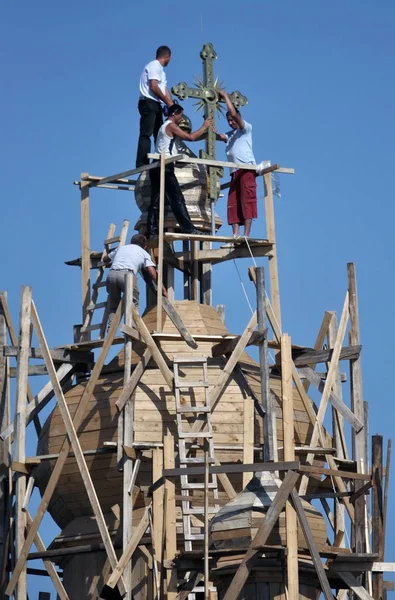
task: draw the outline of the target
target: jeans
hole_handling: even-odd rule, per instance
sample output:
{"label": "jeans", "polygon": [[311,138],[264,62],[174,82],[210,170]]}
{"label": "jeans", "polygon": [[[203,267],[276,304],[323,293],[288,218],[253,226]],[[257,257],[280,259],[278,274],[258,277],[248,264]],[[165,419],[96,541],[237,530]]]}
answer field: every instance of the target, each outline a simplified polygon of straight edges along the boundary
{"label": "jeans", "polygon": [[[112,322],[125,288],[125,278],[128,271],[124,269],[120,270],[115,270],[111,269],[106,280],[106,289],[108,294],[109,304],[108,329]],[[138,309],[139,301],[139,291],[137,287],[137,283],[135,278],[133,293],[133,303]]]}
{"label": "jeans", "polygon": [[138,108],[140,115],[140,132],[138,144],[136,163],[136,168],[150,163],[147,156],[151,148],[151,137],[153,134],[155,142],[157,137],[159,129],[163,123],[163,116],[162,107],[160,103],[148,98],[139,99]]}
{"label": "jeans", "polygon": [[[183,233],[194,233],[198,232],[191,220],[187,210],[184,198],[174,171],[174,164],[169,164],[165,166],[165,203],[169,204],[174,215]],[[147,225],[147,238],[158,234],[159,216],[160,177],[160,168],[156,168],[149,171],[151,183],[151,203],[148,210]]]}

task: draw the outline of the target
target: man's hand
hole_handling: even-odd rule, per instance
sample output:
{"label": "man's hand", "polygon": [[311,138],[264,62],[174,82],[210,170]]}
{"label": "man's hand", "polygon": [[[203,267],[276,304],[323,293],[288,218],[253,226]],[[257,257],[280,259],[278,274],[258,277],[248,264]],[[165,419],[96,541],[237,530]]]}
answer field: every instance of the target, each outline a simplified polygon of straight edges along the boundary
{"label": "man's hand", "polygon": [[218,89],[217,91],[220,98],[223,98],[225,101],[227,96],[228,98],[228,96],[227,92],[223,89]]}
{"label": "man's hand", "polygon": [[203,126],[205,129],[206,130],[211,126],[213,125],[213,119],[212,117],[208,117],[204,122]]}

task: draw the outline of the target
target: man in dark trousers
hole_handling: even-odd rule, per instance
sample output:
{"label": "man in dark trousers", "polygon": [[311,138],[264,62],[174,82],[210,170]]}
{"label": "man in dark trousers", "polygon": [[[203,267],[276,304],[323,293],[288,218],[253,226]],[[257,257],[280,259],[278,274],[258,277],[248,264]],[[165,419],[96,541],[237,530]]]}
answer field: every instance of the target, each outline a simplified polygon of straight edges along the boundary
{"label": "man in dark trousers", "polygon": [[[160,129],[157,137],[156,150],[160,155],[163,151],[166,158],[184,153],[180,144],[180,140],[197,141],[204,137],[208,129],[212,124],[212,118],[206,119],[199,129],[190,133],[181,129],[180,125],[184,118],[183,109],[180,105],[174,104],[169,109],[167,119]],[[205,234],[196,228],[190,218],[181,189],[174,171],[174,163],[168,163],[165,167],[165,201],[169,204],[182,232],[192,234]],[[148,210],[147,225],[147,237],[151,239],[158,236],[159,205],[160,187],[160,168],[156,168],[149,171],[151,184],[151,203]]]}
{"label": "man in dark trousers", "polygon": [[138,108],[140,115],[140,132],[138,144],[136,163],[137,168],[150,162],[146,155],[150,152],[151,142],[150,138],[153,134],[155,142],[159,130],[163,122],[163,106],[170,107],[173,103],[171,95],[167,86],[167,81],[164,69],[169,63],[171,58],[171,51],[169,47],[165,46],[160,46],[157,50],[156,55],[156,59],[150,62],[145,66],[141,75],[139,87],[140,94],[139,99]]}

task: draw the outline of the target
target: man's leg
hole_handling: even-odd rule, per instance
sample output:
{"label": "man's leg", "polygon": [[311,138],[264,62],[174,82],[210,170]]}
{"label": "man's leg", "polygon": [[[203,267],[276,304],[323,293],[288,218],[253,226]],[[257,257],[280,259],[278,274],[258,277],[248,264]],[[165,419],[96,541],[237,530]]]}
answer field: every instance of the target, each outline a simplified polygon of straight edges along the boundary
{"label": "man's leg", "polygon": [[186,206],[184,198],[174,171],[174,166],[171,164],[165,166],[165,180],[166,196],[169,204],[178,222],[183,233],[201,233],[201,231],[197,230],[191,220]]}
{"label": "man's leg", "polygon": [[110,327],[118,306],[121,299],[122,287],[121,288],[120,274],[124,271],[113,271],[111,269],[106,281],[106,289],[108,294],[109,306],[108,328]]}
{"label": "man's leg", "polygon": [[154,141],[156,142],[157,137],[159,130],[163,123],[163,115],[162,106],[158,103],[156,104],[158,104],[155,121],[153,132]]}
{"label": "man's leg", "polygon": [[147,228],[146,237],[151,238],[158,235],[159,211],[160,182],[160,167],[149,170],[149,174],[151,186],[151,201],[150,205],[148,209],[147,218]]}
{"label": "man's leg", "polygon": [[240,209],[239,195],[240,195],[239,175],[239,171],[236,171],[232,176],[228,197],[227,213],[228,219],[228,224],[232,226],[232,232],[234,237],[238,236],[240,228],[240,223],[243,223],[242,215]]}
{"label": "man's leg", "polygon": [[257,188],[255,172],[251,171],[244,171],[240,178],[240,201],[244,224],[244,236],[249,237],[251,231],[252,219],[257,218],[257,201],[256,192]]}
{"label": "man's leg", "polygon": [[136,168],[150,163],[147,156],[151,148],[151,141],[150,139],[154,131],[157,115],[158,108],[160,109],[159,103],[149,99],[139,100],[138,107],[140,115],[140,133],[139,137],[136,161]]}

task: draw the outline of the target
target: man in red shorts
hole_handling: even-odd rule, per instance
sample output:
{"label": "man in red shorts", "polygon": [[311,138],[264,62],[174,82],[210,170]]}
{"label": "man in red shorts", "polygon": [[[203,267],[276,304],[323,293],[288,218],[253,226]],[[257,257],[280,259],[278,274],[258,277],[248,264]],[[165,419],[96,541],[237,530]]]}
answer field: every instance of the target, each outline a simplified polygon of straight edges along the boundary
{"label": "man in red shorts", "polygon": [[[238,169],[233,169],[228,200],[228,222],[232,227],[234,238],[239,237],[240,225],[244,225],[244,236],[249,237],[251,229],[252,219],[257,218],[256,175],[256,170]],[[226,116],[231,130],[226,134],[217,134],[217,140],[226,142],[226,152],[228,161],[232,162],[256,165],[252,147],[252,125],[243,120],[239,111],[233,105],[228,95],[224,90],[220,90],[219,94],[225,101],[227,108]]]}

